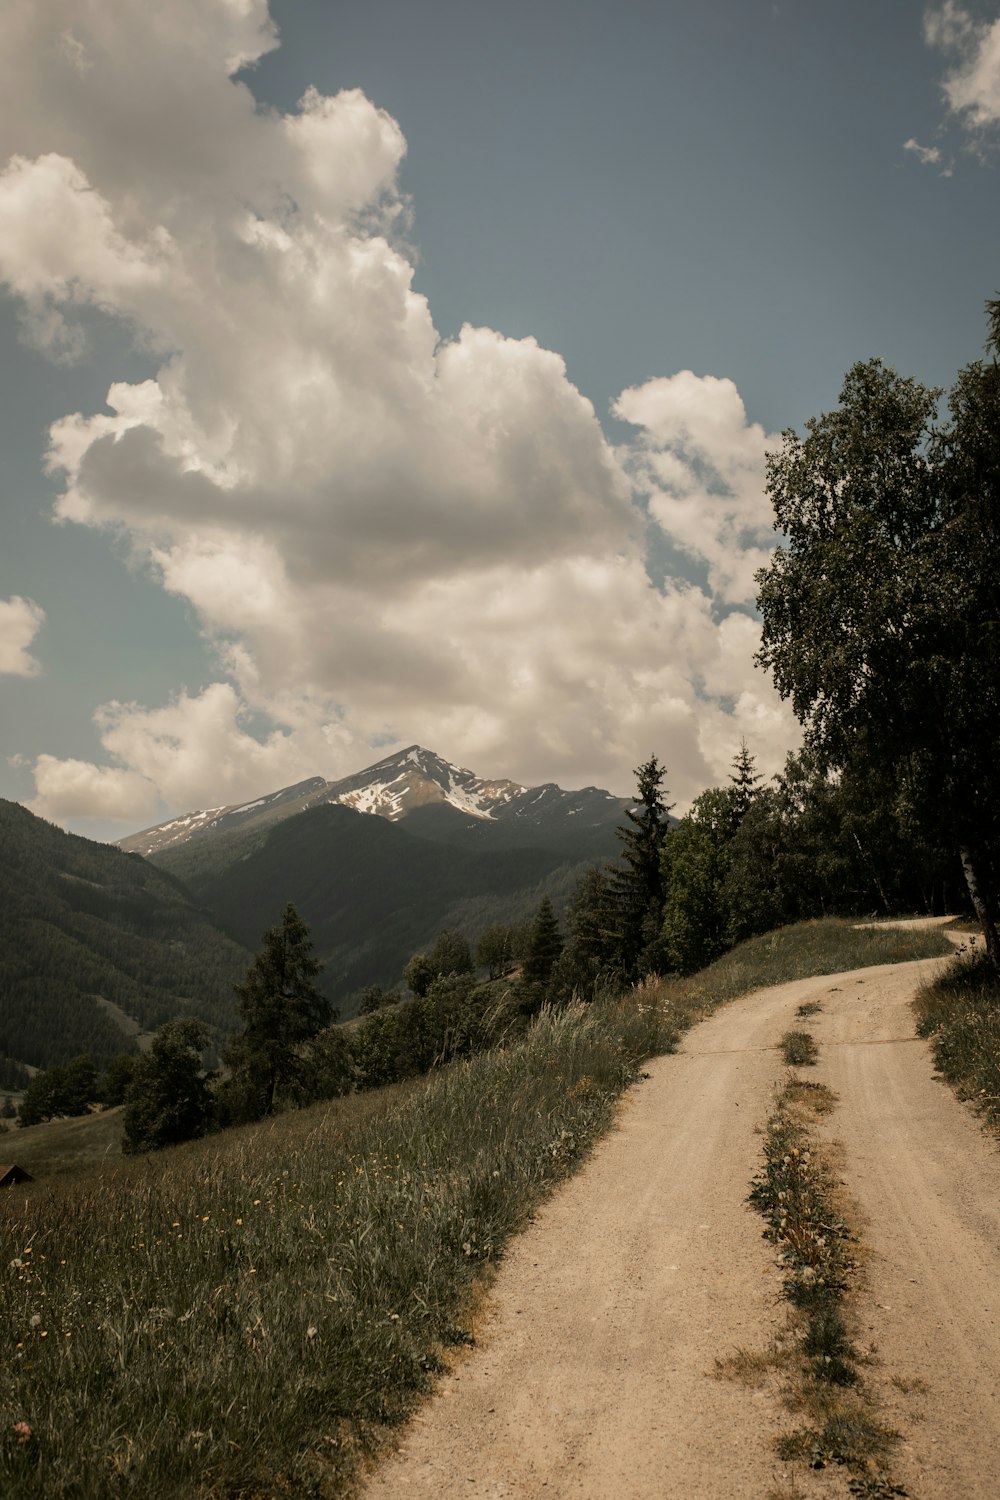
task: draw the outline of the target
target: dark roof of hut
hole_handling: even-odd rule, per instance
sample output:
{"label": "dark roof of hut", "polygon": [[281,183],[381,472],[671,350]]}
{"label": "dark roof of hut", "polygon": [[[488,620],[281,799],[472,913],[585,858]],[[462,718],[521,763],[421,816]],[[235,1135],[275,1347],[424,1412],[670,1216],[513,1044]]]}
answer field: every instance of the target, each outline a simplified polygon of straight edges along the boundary
{"label": "dark roof of hut", "polygon": [[19,1183],[33,1180],[31,1174],[15,1163],[7,1164],[0,1163],[0,1187],[14,1185]]}

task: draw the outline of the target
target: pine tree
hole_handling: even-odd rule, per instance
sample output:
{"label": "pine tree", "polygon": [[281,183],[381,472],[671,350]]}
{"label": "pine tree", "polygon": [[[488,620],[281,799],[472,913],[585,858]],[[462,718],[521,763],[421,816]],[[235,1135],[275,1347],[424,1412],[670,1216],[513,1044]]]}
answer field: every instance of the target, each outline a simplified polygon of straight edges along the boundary
{"label": "pine tree", "polygon": [[748,750],[746,741],[742,739],[740,749],[732,764],[729,791],[732,813],[732,834],[736,832],[756,796],[763,778],[757,773],[755,760]]}
{"label": "pine tree", "polygon": [[234,987],[245,1029],[230,1043],[225,1059],[242,1085],[257,1117],[273,1113],[275,1096],[294,1087],[302,1070],[298,1049],[331,1023],[334,1018],[330,1004],[314,984],[322,967],[313,954],[308,928],[290,902],[286,907],[280,924],[264,933],[262,950],[252,963],[243,982]]}
{"label": "pine tree", "polygon": [[666,772],[655,755],[636,769],[637,787],[636,806],[624,810],[628,823],[616,830],[623,846],[620,865],[610,870],[610,885],[615,907],[618,933],[617,966],[625,981],[634,981],[644,970],[657,968],[661,960],[660,946],[666,897],[662,855],[669,828],[668,816],[672,805],[667,803],[662,785]]}
{"label": "pine tree", "polygon": [[546,985],[563,948],[563,941],[559,931],[559,926],[549,896],[544,896],[540,904],[532,926],[530,940],[523,966],[523,977],[527,982]]}

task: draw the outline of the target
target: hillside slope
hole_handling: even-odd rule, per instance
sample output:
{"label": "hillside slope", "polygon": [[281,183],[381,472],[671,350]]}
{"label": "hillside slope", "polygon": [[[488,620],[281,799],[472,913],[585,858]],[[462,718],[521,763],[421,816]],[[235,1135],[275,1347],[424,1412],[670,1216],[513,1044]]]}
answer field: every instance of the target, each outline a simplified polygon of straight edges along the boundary
{"label": "hillside slope", "polygon": [[14,803],[0,801],[0,1010],[0,1053],[43,1068],[88,1050],[99,1062],[135,1047],[127,1017],[147,1031],[180,1014],[194,1014],[226,1030],[234,1023],[232,984],[244,973],[251,955],[215,924],[177,880],[137,856],[62,831]]}
{"label": "hillside slope", "polygon": [[262,829],[199,841],[156,856],[157,863],[181,862],[196,895],[238,941],[253,949],[287,901],[293,902],[310,928],[315,950],[326,966],[319,985],[333,1002],[344,1008],[352,993],[369,983],[396,985],[410,956],[431,943],[443,926],[458,925],[471,935],[491,921],[532,915],[543,893],[565,897],[582,868],[556,851],[540,848],[470,848],[414,835],[406,826],[328,803]]}

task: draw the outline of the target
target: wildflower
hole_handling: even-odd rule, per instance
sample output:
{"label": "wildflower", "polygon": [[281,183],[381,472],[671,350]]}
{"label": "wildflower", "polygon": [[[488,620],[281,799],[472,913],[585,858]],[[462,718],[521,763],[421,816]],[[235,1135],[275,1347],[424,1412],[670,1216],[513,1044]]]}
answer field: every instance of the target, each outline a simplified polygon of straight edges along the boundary
{"label": "wildflower", "polygon": [[13,1431],[17,1434],[19,1446],[22,1446],[28,1442],[32,1436],[32,1427],[25,1421],[21,1421],[13,1424]]}
{"label": "wildflower", "polygon": [[306,1331],[306,1337],[311,1340],[317,1335],[318,1330],[316,1326],[310,1325]]}

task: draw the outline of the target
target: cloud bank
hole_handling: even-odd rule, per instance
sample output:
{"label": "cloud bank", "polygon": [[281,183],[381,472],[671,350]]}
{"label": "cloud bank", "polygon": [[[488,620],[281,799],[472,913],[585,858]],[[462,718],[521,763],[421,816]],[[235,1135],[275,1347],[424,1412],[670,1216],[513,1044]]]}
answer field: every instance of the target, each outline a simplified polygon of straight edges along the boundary
{"label": "cloud bank", "polygon": [[[724,775],[742,736],[771,771],[794,736],[789,715],[751,660],[759,628],[744,610],[773,540],[763,486],[764,432],[748,419],[733,382],[683,372],[624,391],[613,410],[637,435],[616,451],[556,352],[473,325],[442,341],[406,250],[409,210],[398,179],[407,144],[398,123],[355,88],[330,98],[309,87],[292,114],[261,108],[237,73],[278,43],[263,0],[180,0],[154,11],[137,0],[11,0],[0,95],[0,277],[21,308],[28,337],[58,360],[87,358],[84,309],[124,321],[157,368],[148,381],[110,384],[105,411],[70,414],[52,426],[47,465],[59,484],[58,519],[125,532],[164,588],[191,604],[220,665],[218,682],[161,706],[111,702],[94,713],[108,762],[101,766],[44,755],[36,761],[36,809],[51,818],[118,817],[130,826],[163,812],[251,797],[304,774],[344,775],[399,741],[419,740],[486,773],[629,788],[632,767],[654,749],[669,764],[671,789],[681,803]],[[644,553],[649,519],[708,579],[651,583]]]}

